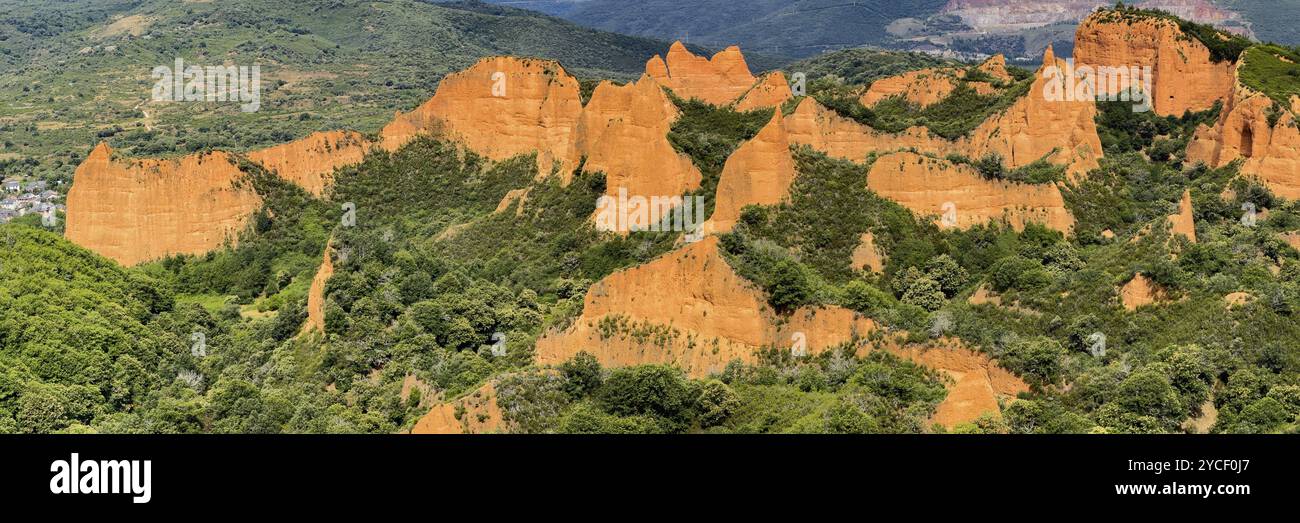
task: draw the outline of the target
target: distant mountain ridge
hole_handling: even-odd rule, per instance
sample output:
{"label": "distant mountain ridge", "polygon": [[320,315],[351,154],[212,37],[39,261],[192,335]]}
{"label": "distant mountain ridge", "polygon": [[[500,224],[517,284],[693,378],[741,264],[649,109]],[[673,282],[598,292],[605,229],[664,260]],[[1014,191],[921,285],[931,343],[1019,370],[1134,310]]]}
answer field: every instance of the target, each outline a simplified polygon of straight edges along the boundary
{"label": "distant mountain ridge", "polygon": [[[682,40],[703,45],[740,45],[749,50],[801,58],[832,50],[868,45],[978,59],[994,54],[1006,54],[1010,60],[1029,63],[1038,59],[1047,45],[1053,45],[1060,54],[1068,56],[1076,25],[1093,10],[1116,3],[1108,0],[924,0],[905,2],[874,0],[816,0],[731,2],[716,0],[486,0],[495,3],[545,12],[592,27],[642,36]],[[1142,7],[1164,9],[1183,18],[1263,40],[1294,44],[1300,41],[1300,0],[1144,0],[1128,3]]]}

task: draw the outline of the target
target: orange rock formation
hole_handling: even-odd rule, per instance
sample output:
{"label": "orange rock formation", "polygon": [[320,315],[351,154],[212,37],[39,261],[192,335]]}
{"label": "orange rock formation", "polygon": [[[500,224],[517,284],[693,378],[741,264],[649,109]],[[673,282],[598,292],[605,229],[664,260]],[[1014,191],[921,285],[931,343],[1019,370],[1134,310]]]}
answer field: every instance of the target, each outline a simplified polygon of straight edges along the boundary
{"label": "orange rock formation", "polygon": [[497,403],[494,383],[489,382],[475,391],[453,401],[440,403],[433,406],[429,412],[418,421],[411,431],[412,434],[477,434],[501,432],[504,428],[502,412]]}
{"label": "orange rock formation", "polygon": [[1074,219],[1065,208],[1063,198],[1057,186],[1050,184],[1036,185],[984,180],[973,168],[909,152],[886,154],[875,161],[867,177],[867,187],[878,194],[895,201],[920,215],[948,215],[955,218],[955,222],[947,222],[941,218],[937,219],[941,225],[963,228],[993,220],[1005,219],[1019,231],[1029,222],[1037,222],[1066,233],[1073,227]]}
{"label": "orange rock formation", "polygon": [[881,273],[884,269],[885,261],[883,256],[876,246],[873,233],[867,232],[861,235],[859,243],[851,255],[851,267],[856,270],[869,270],[876,273]]}
{"label": "orange rock formation", "polygon": [[314,133],[299,140],[248,153],[248,158],[276,174],[281,178],[299,185],[315,196],[320,197],[332,183],[332,176],[336,168],[361,162],[371,145],[361,134],[353,131],[332,131]]}
{"label": "orange rock formation", "polygon": [[[993,153],[1000,155],[1008,167],[1015,168],[1027,165],[1045,157],[1056,165],[1068,165],[1067,173],[1072,179],[1098,167],[1103,153],[1095,122],[1097,111],[1093,101],[1053,101],[1044,96],[1045,92],[1064,82],[1063,78],[1046,78],[1041,68],[1027,94],[1005,111],[988,119],[976,129],[968,140],[963,139],[958,149],[969,157],[978,158]],[[1064,61],[1056,59],[1050,45],[1043,56],[1044,69],[1052,63],[1065,68]]]}
{"label": "orange rock formation", "polygon": [[249,183],[241,183],[244,176],[227,153],[220,152],[188,156],[173,160],[113,160],[110,146],[101,142],[75,171],[73,185],[67,196],[66,238],[127,266],[174,254],[200,254],[218,247],[228,240],[233,242],[262,202]]}
{"label": "orange rock formation", "polygon": [[1133,311],[1140,307],[1154,304],[1164,300],[1164,291],[1144,274],[1138,273],[1127,283],[1121,289],[1120,294],[1122,303],[1126,310]]}
{"label": "orange rock formation", "polygon": [[901,75],[879,79],[873,82],[860,99],[862,105],[870,107],[887,98],[901,96],[909,102],[921,107],[928,106],[943,100],[956,89],[955,71],[946,69],[925,69],[907,72]]}
{"label": "orange rock formation", "polygon": [[[852,311],[837,307],[799,309],[782,321],[767,304],[762,292],[732,270],[719,252],[717,236],[711,236],[641,266],[615,273],[594,285],[587,294],[582,315],[566,330],[548,332],[537,342],[537,363],[550,366],[568,360],[583,350],[592,354],[605,366],[615,367],[651,363],[673,364],[684,369],[691,377],[702,377],[721,371],[732,359],[754,364],[758,350],[766,347],[793,348],[798,344],[811,355],[876,332],[876,323]],[[1028,388],[981,353],[940,350],[948,354],[931,354],[920,349],[899,348],[887,335],[884,341],[860,344],[859,352],[881,347],[951,375],[957,380],[948,399],[940,406],[936,421],[948,424],[970,421],[991,409],[996,412],[999,395],[1011,395]]]}
{"label": "orange rock formation", "polygon": [[732,46],[720,51],[710,59],[694,55],[680,42],[674,42],[668,51],[666,59],[656,55],[647,62],[645,73],[684,98],[694,98],[716,105],[726,105],[747,92],[755,81],[739,48]]}
{"label": "orange rock formation", "polygon": [[951,428],[962,423],[971,422],[986,414],[1001,418],[1001,402],[1013,401],[1020,393],[1029,391],[1028,385],[1013,374],[999,366],[983,354],[965,347],[957,340],[944,340],[941,347],[925,346],[911,346],[889,351],[894,354],[929,368],[938,370],[954,381],[947,387],[948,395],[938,406],[930,421]]}
{"label": "orange rock formation", "polygon": [[701,377],[720,371],[733,359],[756,362],[756,351],[766,346],[791,347],[797,332],[802,332],[810,355],[850,340],[855,333],[864,336],[876,328],[873,321],[837,307],[796,311],[784,325],[778,325],[777,316],[759,289],[734,272],[720,254],[717,236],[711,236],[648,263],[610,275],[588,290],[582,316],[566,331],[548,333],[537,342],[538,364],[559,364],[584,350],[593,353],[605,366],[622,366],[646,363],[672,363],[684,369],[690,376]]}
{"label": "orange rock formation", "polygon": [[1201,126],[1187,147],[1187,159],[1188,163],[1203,162],[1216,168],[1238,160],[1243,161],[1240,171],[1243,175],[1257,178],[1279,196],[1291,199],[1300,198],[1300,129],[1293,109],[1282,108],[1273,126],[1269,122],[1274,104],[1272,99],[1243,85],[1237,84],[1214,126]]}
{"label": "orange rock formation", "polygon": [[679,111],[654,79],[644,75],[640,81],[622,86],[606,81],[598,85],[582,114],[577,133],[577,148],[587,159],[584,170],[605,172],[607,193],[615,196],[621,186],[631,195],[656,196],[682,195],[699,187],[703,176],[689,158],[675,150],[666,137]]}
{"label": "orange rock formation", "polygon": [[1171,234],[1181,234],[1185,236],[1194,244],[1197,240],[1195,228],[1194,215],[1191,197],[1189,190],[1185,190],[1180,200],[1178,213],[1167,217],[1172,226]]}
{"label": "orange rock formation", "polygon": [[793,93],[783,74],[779,72],[771,72],[763,76],[736,104],[736,111],[746,111],[763,108],[778,107],[788,100],[793,97]]}
{"label": "orange rock formation", "polygon": [[[1234,63],[1226,62],[1213,62],[1208,48],[1195,39],[1184,34],[1175,22],[1165,19],[1149,18],[1136,21],[1118,21],[1109,13],[1101,12],[1089,16],[1076,30],[1074,54],[1076,65],[1115,67],[1152,66],[1152,83],[1154,110],[1161,115],[1181,116],[1186,111],[1199,111],[1211,108],[1216,100],[1225,100],[1232,92]],[[1100,93],[1112,92],[1108,83],[1097,88]],[[1127,82],[1116,83],[1118,89],[1127,89]]]}
{"label": "orange rock formation", "polygon": [[805,98],[784,121],[791,144],[807,145],[830,156],[857,162],[864,162],[870,153],[899,150],[909,148],[940,154],[946,153],[955,147],[954,143],[933,135],[924,127],[913,127],[897,134],[881,132],[839,115],[811,98]]}
{"label": "orange rock formation", "polygon": [[794,160],[789,149],[790,145],[782,114],[779,110],[774,112],[773,117],[755,137],[741,145],[727,160],[722,171],[718,184],[714,214],[705,227],[706,232],[728,232],[733,228],[743,207],[747,205],[769,205],[778,203],[788,196],[789,187],[796,175]]}
{"label": "orange rock formation", "polygon": [[[1095,125],[1096,107],[1092,101],[1050,101],[1043,95],[1048,88],[1062,88],[1064,80],[1058,77],[1049,78],[1040,71],[1027,94],[1001,113],[993,115],[965,137],[953,142],[931,134],[923,127],[912,127],[900,133],[880,132],[838,115],[810,99],[805,99],[788,119],[787,128],[792,143],[808,145],[831,156],[861,162],[869,153],[911,149],[942,156],[955,153],[977,158],[990,154],[999,154],[1008,168],[1018,168],[1045,158],[1054,164],[1067,166],[1067,174],[1073,178],[1097,167],[1103,153]],[[1056,59],[1050,46],[1044,55],[1044,63],[1065,67],[1064,62]]]}
{"label": "orange rock formation", "polygon": [[481,60],[467,70],[446,76],[440,83],[433,97],[411,112],[399,115],[381,131],[382,147],[393,151],[421,132],[440,131],[486,157],[497,160],[536,152],[539,175],[546,176],[555,168],[566,174],[577,164],[577,128],[582,109],[578,81],[553,61],[507,57],[489,57]]}
{"label": "orange rock formation", "polygon": [[[963,68],[947,67],[916,70],[874,81],[859,100],[865,106],[870,107],[887,98],[901,96],[909,102],[918,106],[923,107],[937,103],[947,97],[957,88],[958,80],[967,77],[967,70]],[[1000,82],[1006,83],[1013,80],[1005,66],[1005,57],[999,53],[977,66],[977,70],[987,74]],[[981,94],[990,94],[996,90],[989,82],[974,81],[967,84]]]}
{"label": "orange rock formation", "polygon": [[302,328],[302,332],[306,333],[313,330],[321,333],[325,333],[325,315],[324,308],[326,283],[333,274],[332,253],[331,245],[327,243],[321,264],[311,283],[308,294],[307,306],[308,318]]}

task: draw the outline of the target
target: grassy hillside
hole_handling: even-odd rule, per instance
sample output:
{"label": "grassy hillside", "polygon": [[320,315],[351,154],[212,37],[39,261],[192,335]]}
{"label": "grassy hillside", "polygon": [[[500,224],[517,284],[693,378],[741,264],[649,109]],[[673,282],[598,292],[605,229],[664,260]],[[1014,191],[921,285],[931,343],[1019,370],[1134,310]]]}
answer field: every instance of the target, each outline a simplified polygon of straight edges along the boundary
{"label": "grassy hillside", "polygon": [[[215,147],[238,150],[279,143],[318,130],[345,128],[375,131],[398,110],[408,110],[431,96],[440,78],[485,56],[505,54],[559,59],[576,76],[627,79],[641,74],[646,58],[666,50],[669,43],[585,29],[563,20],[521,10],[476,3],[427,3],[414,0],[245,0],[226,2],[75,0],[54,3],[29,0],[0,0],[0,153],[0,160],[33,158],[38,165],[14,162],[5,174],[37,174],[45,177],[66,176],[98,139],[105,139],[128,155],[169,155]],[[153,66],[171,65],[178,56],[195,65],[261,65],[263,93],[260,112],[243,114],[234,103],[150,103]]]}

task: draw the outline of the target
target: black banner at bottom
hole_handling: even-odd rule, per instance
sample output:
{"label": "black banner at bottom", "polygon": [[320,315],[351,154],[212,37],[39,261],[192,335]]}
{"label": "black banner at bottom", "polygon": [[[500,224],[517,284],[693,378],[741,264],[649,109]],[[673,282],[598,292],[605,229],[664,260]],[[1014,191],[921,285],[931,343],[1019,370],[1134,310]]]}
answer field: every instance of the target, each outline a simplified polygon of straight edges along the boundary
{"label": "black banner at bottom", "polygon": [[759,511],[786,506],[810,510],[826,508],[816,500],[862,500],[943,510],[975,505],[1000,512],[1024,504],[1068,504],[1083,511],[1116,505],[1197,510],[1220,506],[1287,507],[1296,497],[1297,441],[1285,436],[688,436],[657,437],[558,436],[95,436],[0,436],[0,497],[8,507],[49,507],[146,514],[172,508],[216,513],[263,507],[292,507],[295,514],[328,513],[344,508],[364,510],[433,501],[494,512],[504,504],[519,507],[551,506],[613,500],[645,511],[668,510],[682,502],[707,505],[699,510]]}

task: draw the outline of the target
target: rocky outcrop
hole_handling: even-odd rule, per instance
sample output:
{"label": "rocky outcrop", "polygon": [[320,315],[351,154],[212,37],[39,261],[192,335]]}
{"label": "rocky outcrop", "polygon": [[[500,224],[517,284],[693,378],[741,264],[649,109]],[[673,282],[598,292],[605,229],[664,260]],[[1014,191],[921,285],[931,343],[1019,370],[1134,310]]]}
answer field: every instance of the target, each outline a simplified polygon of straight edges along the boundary
{"label": "rocky outcrop", "polygon": [[1300,128],[1293,109],[1289,110],[1263,94],[1238,84],[1222,110],[1219,118],[1213,126],[1202,126],[1196,132],[1187,149],[1187,161],[1191,163],[1202,162],[1213,167],[1223,166],[1241,159],[1240,174],[1258,179],[1277,195],[1289,199],[1300,198]]}
{"label": "rocky outcrop", "polygon": [[537,363],[550,366],[567,361],[583,350],[594,355],[606,368],[652,363],[676,365],[697,379],[722,370],[732,360],[754,364],[761,348],[804,349],[809,356],[857,340],[859,355],[871,350],[887,350],[953,377],[949,396],[939,407],[934,421],[950,426],[970,421],[989,411],[997,415],[999,402],[1029,388],[980,352],[903,346],[892,335],[870,336],[879,329],[873,321],[845,308],[831,307],[798,309],[782,319],[767,304],[762,292],[732,270],[719,251],[717,236],[711,236],[641,266],[615,273],[594,285],[587,293],[582,314],[567,330],[547,332],[536,344]]}
{"label": "rocky outcrop", "polygon": [[1134,312],[1137,308],[1158,303],[1165,300],[1165,293],[1158,285],[1143,274],[1138,273],[1120,289],[1120,298],[1125,309]]}
{"label": "rocky outcrop", "polygon": [[1057,59],[1050,45],[1044,54],[1043,67],[1037,74],[1028,94],[1020,99],[1005,111],[991,117],[975,129],[968,140],[962,139],[957,151],[975,159],[990,154],[999,154],[1009,168],[1022,167],[1044,158],[1054,164],[1067,166],[1067,174],[1074,179],[1098,167],[1103,153],[1095,122],[1097,112],[1094,101],[1066,101],[1050,100],[1044,94],[1053,89],[1064,88],[1064,79],[1043,74],[1053,64],[1062,69],[1066,67],[1065,62]]}
{"label": "rocky outcrop", "polygon": [[869,189],[906,207],[919,215],[935,215],[941,227],[965,228],[993,220],[1005,220],[1019,231],[1029,222],[1037,222],[1066,233],[1071,230],[1074,220],[1064,205],[1064,200],[1057,186],[1053,184],[1034,185],[985,180],[971,167],[910,152],[886,154],[875,161],[866,177]]}
{"label": "rocky outcrop", "polygon": [[948,396],[938,406],[930,421],[948,428],[976,420],[985,415],[1001,418],[1001,405],[1015,399],[1020,393],[1029,391],[1028,384],[992,361],[985,355],[964,346],[959,340],[945,339],[932,345],[912,346],[889,350],[894,354],[926,367],[939,371],[953,381],[947,387]]}
{"label": "rocky outcrop", "polygon": [[[1017,168],[1044,159],[1054,164],[1067,166],[1067,175],[1076,178],[1097,167],[1103,154],[1095,123],[1096,107],[1092,101],[1050,101],[1043,95],[1048,89],[1063,88],[1064,79],[1043,74],[1044,68],[1036,77],[1028,93],[1004,111],[990,117],[967,136],[955,141],[932,135],[924,127],[912,127],[900,133],[880,132],[834,113],[811,99],[805,99],[786,121],[791,142],[810,146],[831,156],[861,162],[872,152],[886,152],[907,149],[943,156],[954,153],[976,158],[991,154],[1000,155],[1008,168]],[[1056,59],[1050,46],[1044,56],[1044,63],[1065,67],[1065,63]]]}
{"label": "rocky outcrop", "polygon": [[[1124,19],[1113,11],[1102,11],[1089,16],[1076,31],[1074,55],[1077,66],[1106,67],[1152,67],[1153,110],[1161,115],[1181,116],[1187,111],[1203,111],[1230,96],[1234,85],[1233,62],[1214,62],[1208,48],[1197,40],[1183,33],[1172,20],[1149,17]],[[1098,82],[1097,93],[1116,92],[1108,82]],[[1128,89],[1128,81],[1117,81],[1116,89]]]}
{"label": "rocky outcrop", "polygon": [[868,155],[874,152],[894,151],[909,148],[942,155],[955,147],[954,143],[932,135],[923,127],[912,127],[901,133],[889,133],[881,132],[840,115],[826,108],[812,98],[804,98],[791,115],[785,117],[785,123],[790,142],[799,145],[807,145],[830,156],[857,162],[865,162]]}
{"label": "rocky outcrop", "polygon": [[452,401],[437,404],[415,424],[411,431],[412,434],[478,434],[502,432],[505,428],[501,409],[497,404],[495,386],[494,382],[489,382],[473,392]]}
{"label": "rocky outcrop", "polygon": [[580,156],[577,151],[577,129],[582,110],[578,81],[554,61],[508,57],[489,57],[481,60],[467,70],[449,75],[442,80],[432,98],[411,112],[397,115],[381,132],[381,144],[385,149],[394,150],[421,133],[432,132],[442,133],[490,159],[499,160],[536,152],[539,176],[547,176],[555,168],[566,174],[575,167]]}
{"label": "rocky outcrop", "polygon": [[925,107],[941,101],[953,92],[957,86],[955,72],[950,69],[922,69],[874,81],[860,99],[860,104],[870,108],[884,99],[901,96],[910,103],[921,107]]}
{"label": "rocky outcrop", "polygon": [[695,98],[714,105],[725,105],[735,100],[748,91],[755,81],[739,48],[732,46],[720,51],[710,59],[694,55],[679,41],[672,44],[665,59],[657,55],[647,61],[645,73],[683,98]]}
{"label": "rocky outcrop", "polygon": [[[863,94],[859,101],[864,106],[871,107],[885,99],[900,96],[909,103],[923,108],[941,101],[954,92],[960,83],[964,83],[981,95],[994,94],[998,90],[987,81],[965,81],[968,77],[968,69],[959,67],[923,69],[904,73],[900,75],[875,80]],[[999,54],[992,56],[974,68],[979,71],[988,75],[999,83],[1008,83],[1014,81],[1005,66],[1005,57]]]}
{"label": "rocky outcrop", "polygon": [[309,287],[307,303],[308,318],[302,328],[303,334],[313,331],[322,333],[326,332],[324,307],[326,284],[334,272],[332,260],[332,249],[331,244],[327,243],[323,256],[322,262]]}
{"label": "rocky outcrop", "polygon": [[772,72],[764,75],[736,104],[736,111],[747,111],[764,108],[779,107],[793,97],[793,93],[784,75],[780,72]]}
{"label": "rocky outcrop", "polygon": [[[247,177],[230,153],[219,152],[170,160],[146,159],[113,161],[110,147],[102,142],[78,168],[68,197],[68,239],[127,265],[160,258],[170,254],[201,254],[221,246],[228,237],[233,241],[246,225],[246,220],[262,203],[250,184],[240,182]],[[319,198],[330,188],[336,168],[361,162],[372,145],[357,131],[317,132],[293,142],[249,152],[246,158]]]}
{"label": "rocky outcrop", "polygon": [[296,141],[248,153],[248,158],[284,179],[302,187],[314,196],[320,197],[332,183],[334,170],[340,167],[360,163],[370,148],[370,143],[359,133],[352,131],[331,131],[314,133]]}
{"label": "rocky outcrop", "polygon": [[515,214],[517,217],[523,215],[524,210],[527,200],[532,188],[529,187],[525,188],[509,190],[499,203],[493,214],[504,212],[513,206],[515,207]]}
{"label": "rocky outcrop", "polygon": [[66,237],[71,241],[125,265],[132,265],[174,254],[200,254],[219,247],[228,241],[233,243],[262,202],[230,155],[220,152],[192,155],[170,160],[114,160],[109,145],[101,142],[75,171],[73,185],[67,196]]}
{"label": "rocky outcrop", "polygon": [[781,323],[759,289],[734,272],[720,254],[717,236],[711,236],[640,266],[615,273],[594,285],[585,297],[583,313],[567,330],[545,334],[537,343],[537,362],[544,365],[562,363],[583,350],[591,353],[606,366],[623,366],[650,363],[671,363],[684,369],[690,376],[699,377],[722,371],[729,361],[756,362],[757,351],[765,347],[788,347],[804,342],[810,355],[875,331],[875,323],[846,309],[835,307],[797,310]]}
{"label": "rocky outcrop", "polygon": [[1180,200],[1178,208],[1179,212],[1168,217],[1168,220],[1172,227],[1171,234],[1180,234],[1188,238],[1192,243],[1196,243],[1197,239],[1196,234],[1192,201],[1189,189],[1185,190]]}
{"label": "rocky outcrop", "polygon": [[790,149],[790,144],[782,114],[778,110],[758,134],[740,146],[727,160],[722,171],[717,187],[715,211],[704,227],[705,232],[729,232],[734,226],[743,207],[747,205],[772,205],[780,202],[788,196],[790,186],[796,175],[796,169]]}
{"label": "rocky outcrop", "polygon": [[978,70],[994,78],[1000,82],[1012,82],[1013,78],[1006,68],[1006,63],[1005,56],[1001,54],[997,54],[987,59],[977,67]]}
{"label": "rocky outcrop", "polygon": [[868,270],[875,273],[879,273],[883,272],[885,264],[885,258],[875,244],[874,234],[869,231],[860,235],[859,244],[854,250],[851,255],[851,263],[850,267],[855,270]]}
{"label": "rocky outcrop", "polygon": [[638,82],[620,86],[607,81],[598,85],[582,114],[577,133],[577,148],[586,158],[585,170],[605,172],[607,194],[617,195],[620,188],[626,188],[629,195],[654,196],[680,196],[699,187],[702,176],[689,157],[677,152],[666,137],[678,114],[677,109],[654,79],[644,75]]}

